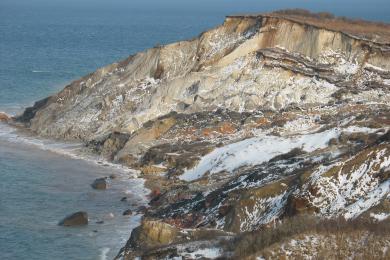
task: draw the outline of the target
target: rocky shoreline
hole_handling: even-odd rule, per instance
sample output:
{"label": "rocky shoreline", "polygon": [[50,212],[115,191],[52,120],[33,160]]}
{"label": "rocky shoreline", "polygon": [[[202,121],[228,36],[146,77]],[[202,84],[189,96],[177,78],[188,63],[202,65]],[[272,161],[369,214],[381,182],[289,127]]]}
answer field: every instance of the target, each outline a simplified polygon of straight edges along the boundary
{"label": "rocky shoreline", "polygon": [[[39,147],[45,150],[73,158],[87,161],[97,165],[100,167],[106,168],[114,165],[110,161],[100,157],[95,157],[97,154],[92,151],[85,146],[81,147],[78,145],[71,145],[71,149],[68,143],[64,143],[64,148],[57,149],[59,140],[42,138],[31,131],[22,124],[14,120],[13,116],[3,112],[0,112],[0,123],[3,123],[8,126],[10,130],[18,138],[22,137],[21,143]],[[108,174],[104,177],[100,177],[95,180],[91,179],[91,184],[86,187],[90,186],[90,189],[99,190],[103,191],[108,190],[122,182],[124,173],[120,172]],[[68,215],[58,222],[58,226],[79,226],[88,225],[90,219],[88,217],[88,212],[84,211],[79,211]],[[127,209],[122,212],[121,215],[126,216],[133,216],[136,214],[143,214],[145,207],[141,202],[138,207],[134,208],[134,202],[132,205],[132,209]],[[94,219],[97,224],[104,224],[104,218],[100,219]],[[122,203],[128,201],[130,197],[126,196],[121,198]],[[106,217],[110,218],[114,217],[113,213],[108,213]],[[136,175],[132,176],[126,175],[126,178],[136,178]],[[120,165],[115,164],[115,167]],[[77,146],[76,150],[73,149]],[[7,142],[7,137],[5,139]]]}
{"label": "rocky shoreline", "polygon": [[[59,93],[40,101],[13,120],[41,136],[83,141],[89,149],[111,161],[140,171],[147,188],[151,190],[149,207],[144,209],[142,224],[133,231],[129,240],[117,258],[168,259],[181,256],[187,259],[229,258],[252,259],[259,257],[274,259],[283,256],[304,257],[308,254],[326,258],[338,256],[350,257],[352,248],[361,247],[365,236],[375,250],[374,258],[389,257],[390,235],[389,231],[390,199],[390,58],[390,42],[386,33],[390,25],[375,25],[376,36],[372,36],[372,24],[349,23],[350,27],[344,31],[337,30],[337,18],[319,18],[313,15],[308,22],[305,16],[275,13],[250,16],[228,16],[223,25],[202,34],[197,38],[151,49],[134,55],[121,62],[110,65],[72,83]],[[339,237],[341,232],[346,235],[329,250],[324,243]],[[320,27],[327,20],[336,28]],[[356,252],[358,257],[365,257],[368,251]],[[352,230],[350,225],[359,225],[357,230]],[[336,223],[339,229],[331,228]]]}

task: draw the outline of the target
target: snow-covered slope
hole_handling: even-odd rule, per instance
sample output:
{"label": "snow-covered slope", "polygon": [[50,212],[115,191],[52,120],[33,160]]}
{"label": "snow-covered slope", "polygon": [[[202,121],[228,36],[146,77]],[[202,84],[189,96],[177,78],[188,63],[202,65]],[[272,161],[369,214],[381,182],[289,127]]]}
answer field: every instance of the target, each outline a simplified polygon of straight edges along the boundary
{"label": "snow-covered slope", "polygon": [[281,137],[277,136],[262,134],[258,136],[217,148],[212,152],[203,157],[197,166],[185,172],[180,178],[187,181],[195,180],[201,177],[206,173],[212,174],[224,171],[231,172],[240,167],[257,165],[268,161],[276,156],[287,153],[294,149],[299,148],[306,152],[312,152],[318,149],[326,148],[331,139],[338,138],[341,132],[349,133],[360,132],[374,132],[378,129],[361,128],[357,127],[349,127],[345,128],[335,128],[316,133]]}

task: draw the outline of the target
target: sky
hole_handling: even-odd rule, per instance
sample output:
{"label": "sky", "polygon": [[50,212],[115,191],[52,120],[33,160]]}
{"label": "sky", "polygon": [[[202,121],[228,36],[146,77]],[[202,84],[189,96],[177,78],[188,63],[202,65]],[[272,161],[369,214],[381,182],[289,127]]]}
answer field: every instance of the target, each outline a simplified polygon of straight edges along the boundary
{"label": "sky", "polygon": [[119,12],[125,12],[131,9],[148,10],[151,12],[157,12],[160,10],[176,12],[190,12],[195,9],[207,12],[219,12],[227,15],[232,13],[273,11],[272,10],[291,8],[303,8],[315,11],[324,11],[331,12],[340,16],[347,16],[357,18],[363,18],[371,20],[378,20],[390,22],[390,0],[1,0],[0,5],[12,5],[22,7],[28,7],[32,5],[40,5],[44,8],[50,8],[54,11],[64,8],[72,8],[76,11],[94,10],[103,8],[108,11]]}

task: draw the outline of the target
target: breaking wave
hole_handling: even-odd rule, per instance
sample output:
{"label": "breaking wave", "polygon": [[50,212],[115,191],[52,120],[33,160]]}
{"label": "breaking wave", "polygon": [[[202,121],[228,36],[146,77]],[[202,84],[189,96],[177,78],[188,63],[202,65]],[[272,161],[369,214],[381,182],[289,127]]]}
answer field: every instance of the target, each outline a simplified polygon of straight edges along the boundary
{"label": "breaking wave", "polygon": [[83,160],[96,165],[113,168],[120,173],[124,173],[128,176],[136,177],[137,173],[136,171],[118,164],[116,164],[109,162],[103,158],[94,154],[89,150],[85,146],[85,145],[79,142],[61,142],[56,140],[52,140],[38,137],[26,131],[20,130],[9,125],[8,124],[0,123],[0,142],[6,142],[18,144],[23,144],[36,147],[36,148],[70,157],[70,158]]}
{"label": "breaking wave", "polygon": [[42,70],[33,70],[30,72],[35,73],[50,73],[50,71]]}

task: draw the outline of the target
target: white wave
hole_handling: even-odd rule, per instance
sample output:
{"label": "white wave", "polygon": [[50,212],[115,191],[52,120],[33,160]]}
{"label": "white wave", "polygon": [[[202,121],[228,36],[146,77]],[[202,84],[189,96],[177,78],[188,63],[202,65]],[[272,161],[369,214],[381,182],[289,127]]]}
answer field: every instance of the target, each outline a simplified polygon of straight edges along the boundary
{"label": "white wave", "polygon": [[132,169],[125,167],[121,165],[112,163],[103,158],[99,157],[85,149],[84,144],[75,142],[63,142],[42,138],[32,135],[27,132],[23,132],[15,128],[3,123],[0,123],[0,141],[5,141],[11,143],[28,145],[33,146],[42,150],[48,151],[59,154],[67,156],[74,159],[78,159],[86,161],[95,165],[113,168],[120,173],[126,173],[128,177],[130,173],[133,177],[137,177],[138,172]]}
{"label": "white wave", "polygon": [[50,73],[50,71],[42,70],[33,70],[30,72],[37,73]]}
{"label": "white wave", "polygon": [[2,106],[0,110],[0,113],[5,114],[9,117],[13,117],[17,115],[22,113],[24,108],[23,107],[23,106],[16,104],[7,104],[6,106]]}
{"label": "white wave", "polygon": [[108,254],[110,250],[111,249],[107,247],[103,247],[105,248],[100,249],[101,253],[99,256],[99,259],[104,260],[108,259],[107,256],[108,258]]}

